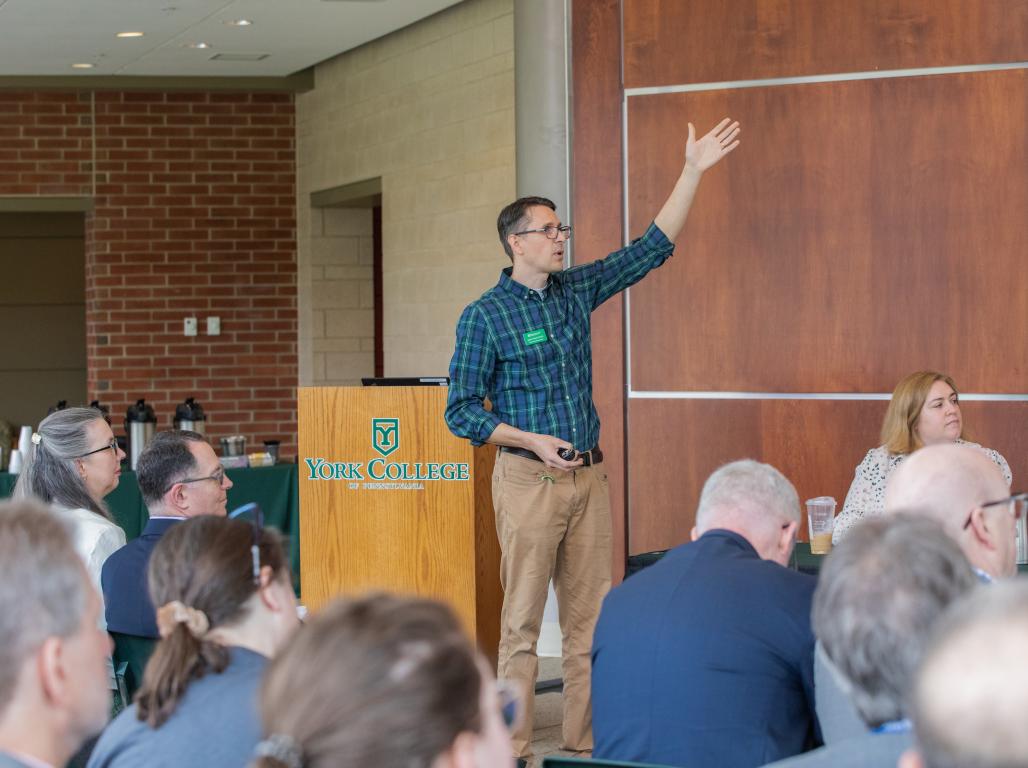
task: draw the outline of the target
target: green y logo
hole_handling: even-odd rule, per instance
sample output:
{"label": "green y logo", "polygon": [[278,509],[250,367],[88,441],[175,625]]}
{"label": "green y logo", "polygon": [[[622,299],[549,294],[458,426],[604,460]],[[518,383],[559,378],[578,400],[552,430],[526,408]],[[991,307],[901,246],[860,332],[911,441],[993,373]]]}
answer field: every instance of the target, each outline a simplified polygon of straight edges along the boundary
{"label": "green y logo", "polygon": [[372,445],[383,457],[387,457],[399,448],[399,418],[372,418]]}

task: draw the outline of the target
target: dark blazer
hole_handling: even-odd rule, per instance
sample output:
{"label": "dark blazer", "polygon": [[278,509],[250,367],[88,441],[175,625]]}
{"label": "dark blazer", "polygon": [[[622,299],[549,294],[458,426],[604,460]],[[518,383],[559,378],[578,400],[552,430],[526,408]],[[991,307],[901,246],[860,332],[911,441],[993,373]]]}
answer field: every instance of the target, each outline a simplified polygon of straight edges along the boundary
{"label": "dark blazer", "polygon": [[761,558],[745,538],[727,530],[714,530],[671,551],[657,563],[627,579],[606,597],[595,632],[592,653],[592,691],[595,758],[655,763],[692,768],[751,768],[799,753],[819,743],[814,704],[813,667],[814,638],[809,620],[815,579]]}
{"label": "dark blazer", "polygon": [[149,520],[140,536],[113,553],[104,563],[101,573],[101,583],[105,605],[105,612],[108,631],[150,638],[158,638],[154,608],[149,596],[146,575],[149,561],[156,544],[168,529],[182,519],[176,518],[161,518]]}

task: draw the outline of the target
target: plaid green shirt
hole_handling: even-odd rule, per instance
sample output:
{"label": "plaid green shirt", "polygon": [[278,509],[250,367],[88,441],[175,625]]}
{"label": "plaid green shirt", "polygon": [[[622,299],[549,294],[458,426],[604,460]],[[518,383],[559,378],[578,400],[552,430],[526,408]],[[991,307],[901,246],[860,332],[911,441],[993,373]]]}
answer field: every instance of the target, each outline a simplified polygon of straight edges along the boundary
{"label": "plaid green shirt", "polygon": [[[661,265],[672,253],[675,245],[652,223],[643,236],[605,258],[551,275],[545,291],[536,292],[510,279],[511,267],[502,271],[498,284],[465,309],[457,326],[455,351],[448,370],[451,380],[445,417],[451,432],[477,446],[483,444],[501,422],[525,431],[553,436],[570,442],[580,452],[598,446],[600,422],[592,399],[591,312],[612,296],[642,279],[650,270]],[[494,409],[486,412],[482,403],[487,396]]]}

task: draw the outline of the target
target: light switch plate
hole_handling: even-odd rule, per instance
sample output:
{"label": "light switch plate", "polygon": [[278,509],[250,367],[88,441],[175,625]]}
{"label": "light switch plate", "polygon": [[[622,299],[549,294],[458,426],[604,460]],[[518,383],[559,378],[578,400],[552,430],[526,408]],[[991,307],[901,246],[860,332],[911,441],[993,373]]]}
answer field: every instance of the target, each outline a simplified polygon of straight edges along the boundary
{"label": "light switch plate", "polygon": [[197,317],[188,317],[184,319],[184,328],[183,332],[185,336],[197,336]]}
{"label": "light switch plate", "polygon": [[216,316],[211,316],[206,319],[207,327],[207,335],[212,336],[217,336],[221,334],[221,330],[220,317]]}

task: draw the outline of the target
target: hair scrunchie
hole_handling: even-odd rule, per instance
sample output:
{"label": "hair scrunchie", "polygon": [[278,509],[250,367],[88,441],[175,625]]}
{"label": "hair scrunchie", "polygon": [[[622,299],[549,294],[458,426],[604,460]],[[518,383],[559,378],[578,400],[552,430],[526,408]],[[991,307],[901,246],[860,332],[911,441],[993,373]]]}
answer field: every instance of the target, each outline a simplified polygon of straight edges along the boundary
{"label": "hair scrunchie", "polygon": [[255,748],[255,756],[259,758],[264,757],[271,758],[290,768],[303,768],[302,753],[295,741],[289,736],[281,734],[273,734],[266,739],[258,743]]}
{"label": "hair scrunchie", "polygon": [[171,601],[163,606],[157,611],[156,618],[159,633],[162,639],[170,635],[178,624],[184,624],[190,633],[197,639],[202,639],[209,629],[209,621],[207,616],[201,611],[185,605],[179,601]]}

